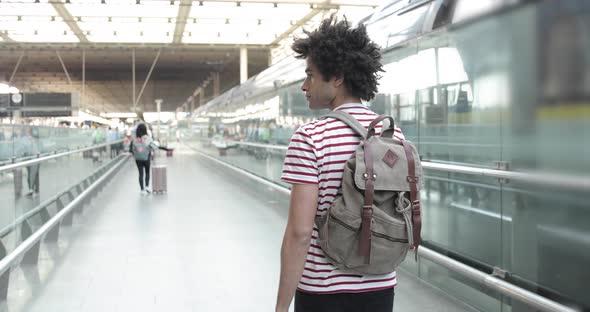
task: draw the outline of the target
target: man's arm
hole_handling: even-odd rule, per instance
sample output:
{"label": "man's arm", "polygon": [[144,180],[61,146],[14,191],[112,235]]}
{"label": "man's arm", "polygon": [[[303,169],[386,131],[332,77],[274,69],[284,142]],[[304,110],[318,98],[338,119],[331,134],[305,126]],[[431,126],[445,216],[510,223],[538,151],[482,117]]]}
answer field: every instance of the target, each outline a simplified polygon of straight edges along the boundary
{"label": "man's arm", "polygon": [[287,312],[296,290],[303,271],[310,242],[317,208],[318,194],[318,184],[294,184],[291,193],[288,221],[284,235],[281,251],[281,265],[280,282],[278,292],[276,310],[278,312]]}

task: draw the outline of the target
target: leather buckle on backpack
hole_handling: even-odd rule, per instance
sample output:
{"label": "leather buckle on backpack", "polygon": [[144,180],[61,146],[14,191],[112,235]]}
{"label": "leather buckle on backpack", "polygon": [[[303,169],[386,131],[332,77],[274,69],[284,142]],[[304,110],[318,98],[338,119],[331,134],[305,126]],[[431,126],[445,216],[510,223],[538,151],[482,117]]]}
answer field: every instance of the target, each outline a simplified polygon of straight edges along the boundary
{"label": "leather buckle on backpack", "polygon": [[407,176],[407,181],[408,183],[412,183],[414,184],[418,183],[418,177],[414,176]]}

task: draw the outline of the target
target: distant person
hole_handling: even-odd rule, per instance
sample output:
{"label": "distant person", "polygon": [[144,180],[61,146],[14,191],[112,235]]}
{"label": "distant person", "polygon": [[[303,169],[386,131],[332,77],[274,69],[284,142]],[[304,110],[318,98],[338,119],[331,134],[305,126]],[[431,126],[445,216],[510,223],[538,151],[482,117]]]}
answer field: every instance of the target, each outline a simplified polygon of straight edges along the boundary
{"label": "distant person", "polygon": [[150,162],[153,152],[159,147],[159,143],[153,140],[148,134],[147,128],[145,124],[141,123],[136,127],[135,136],[131,141],[129,150],[134,156],[139,173],[139,182],[142,195],[149,194],[151,193],[149,189],[150,175]]}
{"label": "distant person", "polygon": [[[103,128],[99,126],[95,127],[92,135],[93,139],[93,145],[97,145],[104,144],[106,141],[105,135],[106,129]],[[93,163],[97,163],[101,162],[101,158],[106,151],[106,146],[101,146],[103,147],[96,148],[92,151],[92,155]]]}
{"label": "distant person", "polygon": [[[36,156],[39,152],[38,146],[38,142],[39,138],[37,130],[33,131],[30,127],[25,127],[23,135],[20,140],[22,151],[23,157],[32,157]],[[27,183],[29,190],[26,196],[30,196],[35,197],[39,196],[39,178],[40,164],[36,163],[26,167],[27,173]]]}
{"label": "distant person", "polygon": [[[287,312],[295,296],[295,312],[389,312],[393,311],[394,287],[396,283],[396,272],[377,275],[368,275],[336,267],[324,253],[317,240],[318,234],[315,218],[326,214],[341,186],[345,164],[360,143],[360,138],[349,126],[334,118],[328,117],[304,124],[293,135],[286,155],[281,180],[292,185],[289,215],[281,249],[281,269],[276,312]],[[333,17],[323,21],[317,30],[306,33],[307,37],[297,39],[292,46],[297,58],[306,60],[305,79],[301,87],[312,110],[321,109],[340,110],[354,117],[366,128],[378,115],[363,104],[362,100],[369,101],[376,95],[378,73],[382,70],[380,49],[368,36],[363,24],[353,29],[348,21],[337,21]],[[404,137],[397,128],[395,136],[400,140]]]}
{"label": "distant person", "polygon": [[109,145],[110,151],[110,157],[112,158],[116,157],[119,153],[119,144],[113,144],[113,142],[117,141],[119,136],[119,132],[117,128],[113,128],[109,127],[108,138],[108,143],[111,143],[110,147]]}

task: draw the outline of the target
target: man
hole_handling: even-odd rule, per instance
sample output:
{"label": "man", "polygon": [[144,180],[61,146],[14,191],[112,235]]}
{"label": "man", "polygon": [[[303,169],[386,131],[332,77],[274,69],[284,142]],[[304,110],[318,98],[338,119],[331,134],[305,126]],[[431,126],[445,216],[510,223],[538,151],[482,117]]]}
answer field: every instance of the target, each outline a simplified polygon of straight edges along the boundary
{"label": "man", "polygon": [[[288,222],[285,231],[281,253],[281,273],[276,308],[276,312],[287,312],[294,295],[296,312],[363,311],[379,312],[384,311],[391,312],[393,308],[394,287],[396,283],[396,272],[376,276],[364,275],[336,268],[325,256],[316,241],[318,233],[314,223],[315,217],[325,213],[340,190],[341,182],[345,163],[352,155],[360,142],[360,136],[342,122],[333,118],[324,118],[301,126],[292,137],[284,162],[282,180],[292,184]],[[359,120],[366,128],[377,115],[362,104],[360,100],[371,100],[377,91],[378,72],[382,70],[380,49],[368,38],[364,25],[353,29],[347,21],[337,21],[332,17],[322,22],[319,28],[312,32],[306,32],[307,37],[295,41],[292,47],[298,58],[306,59],[306,78],[301,88],[309,102],[310,109],[343,110]],[[396,138],[403,139],[401,132],[396,128]]]}

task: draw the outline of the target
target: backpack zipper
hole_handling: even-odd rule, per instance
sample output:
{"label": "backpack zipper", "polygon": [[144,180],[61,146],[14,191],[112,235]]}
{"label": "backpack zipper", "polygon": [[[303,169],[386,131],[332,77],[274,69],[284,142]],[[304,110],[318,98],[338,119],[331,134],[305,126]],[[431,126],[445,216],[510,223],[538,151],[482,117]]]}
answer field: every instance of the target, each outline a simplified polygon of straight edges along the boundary
{"label": "backpack zipper", "polygon": [[[401,239],[395,238],[382,234],[372,231],[371,230],[372,235],[381,238],[394,242],[403,243],[408,243],[408,239]],[[356,229],[337,218],[331,213],[329,215],[331,219],[332,219],[342,226],[354,232],[358,231],[358,229]]]}
{"label": "backpack zipper", "polygon": [[378,237],[394,242],[404,243],[408,243],[408,240],[406,239],[401,239],[395,238],[382,234],[372,231],[371,232],[374,236]]}

